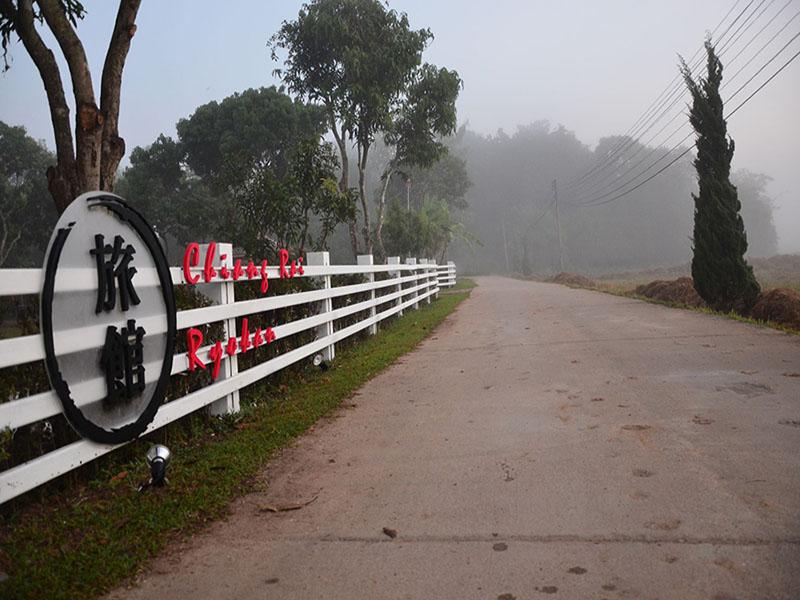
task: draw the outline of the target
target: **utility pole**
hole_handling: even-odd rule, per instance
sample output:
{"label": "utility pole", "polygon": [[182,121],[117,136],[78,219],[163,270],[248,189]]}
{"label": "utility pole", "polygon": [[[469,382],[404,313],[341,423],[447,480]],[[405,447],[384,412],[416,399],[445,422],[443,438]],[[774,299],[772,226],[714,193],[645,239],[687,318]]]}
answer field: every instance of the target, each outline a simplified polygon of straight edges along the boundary
{"label": "utility pole", "polygon": [[557,179],[553,179],[553,194],[555,210],[554,214],[555,218],[555,225],[559,249],[559,264],[560,272],[564,272],[564,257],[562,237],[560,222],[560,216],[558,200],[557,183]]}
{"label": "utility pole", "polygon": [[504,245],[505,264],[507,273],[510,272],[510,268],[508,252],[508,242],[506,233],[505,218],[505,208],[502,213],[502,218],[501,222]]}

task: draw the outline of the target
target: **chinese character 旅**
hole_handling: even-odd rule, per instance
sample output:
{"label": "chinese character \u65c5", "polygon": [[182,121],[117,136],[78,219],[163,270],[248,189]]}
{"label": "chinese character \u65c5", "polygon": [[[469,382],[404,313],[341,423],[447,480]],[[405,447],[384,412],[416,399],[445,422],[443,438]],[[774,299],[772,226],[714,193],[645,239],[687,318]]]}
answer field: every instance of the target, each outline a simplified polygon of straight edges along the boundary
{"label": "chinese character \u65c5", "polygon": [[95,257],[98,280],[97,300],[95,311],[98,315],[101,311],[112,311],[116,306],[116,290],[119,286],[120,305],[123,311],[128,311],[130,304],[137,305],[141,302],[132,283],[133,276],[137,273],[136,268],[131,266],[135,252],[134,246],[128,244],[123,249],[124,239],[119,235],[115,236],[113,245],[105,244],[103,235],[98,233],[95,237],[95,247],[90,250],[90,254]]}

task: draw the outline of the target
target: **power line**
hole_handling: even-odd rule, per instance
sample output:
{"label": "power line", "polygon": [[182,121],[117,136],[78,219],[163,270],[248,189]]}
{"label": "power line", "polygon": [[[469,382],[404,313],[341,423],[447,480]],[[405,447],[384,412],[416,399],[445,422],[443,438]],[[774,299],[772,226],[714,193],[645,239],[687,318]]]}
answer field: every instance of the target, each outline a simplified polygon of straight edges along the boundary
{"label": "power line", "polygon": [[[770,64],[783,53],[790,44],[800,36],[800,32],[798,32],[774,55],[752,75],[747,81],[725,100],[726,103],[731,100],[748,85]],[[663,155],[653,163],[637,174],[630,180],[611,190],[600,195],[599,198],[612,194],[623,189],[633,181],[651,169],[665,158],[692,135],[691,131],[674,147]],[[622,173],[618,175],[617,180],[622,179],[630,173],[661,148],[658,146],[651,149],[636,163]],[[598,196],[596,194],[614,183],[611,183],[595,189],[589,194],[583,194],[584,197],[567,203],[574,206],[584,204],[593,196]],[[684,128],[685,124],[683,124],[660,143],[663,144]],[[646,145],[639,149],[646,148]]]}
{"label": "power line", "polygon": [[[564,187],[566,189],[584,180],[599,168],[602,167],[602,162],[618,152],[618,151],[625,142],[625,138],[633,135],[640,127],[642,123],[646,123],[653,113],[653,109],[657,110],[663,104],[662,100],[665,95],[670,96],[673,89],[673,84],[681,78],[677,74],[673,79],[666,87],[639,117],[622,137],[623,139],[614,146],[603,159],[598,159],[601,163],[596,163],[593,167],[576,178],[568,181]],[[730,24],[720,37],[723,39],[730,29],[753,3],[756,0],[751,0]],[[738,5],[741,0],[737,0],[734,4],[728,11],[712,32],[712,37]],[[702,45],[693,55],[689,61],[693,61],[703,49]]]}
{"label": "power line", "polygon": [[[652,136],[646,142],[641,143],[641,138],[661,120],[683,97],[685,90],[681,82],[665,99],[661,105],[672,100],[668,106],[664,108],[651,124],[634,139],[623,140],[623,145],[616,153],[620,154],[637,143],[640,144],[633,154],[627,157],[624,162],[629,162],[647,149],[648,145],[664,131],[682,113],[677,113],[668,121]],[[591,189],[584,189],[579,195],[590,196],[594,195],[599,191],[608,188],[610,184],[600,185],[614,175],[612,159],[615,152],[609,152],[605,164],[596,171],[594,176],[564,188],[571,189],[575,193],[591,184]],[[766,0],[760,2],[733,33],[731,37],[721,46],[719,57],[732,48],[741,38],[763,15],[774,2],[772,0],[758,12]],[[750,6],[751,1],[728,27],[717,42],[719,45],[731,28]],[[704,62],[701,58],[690,67],[690,72],[694,72]],[[625,175],[645,160],[654,151],[650,151],[646,156],[625,172]],[[770,19],[770,23],[785,9],[785,5]],[[764,29],[763,27],[745,46],[749,46],[752,42]],[[677,133],[677,131],[671,134],[658,145],[662,145]],[[743,48],[736,55],[731,62],[741,55]],[[606,175],[600,175],[604,170]]]}
{"label": "power line", "polygon": [[729,101],[737,95],[745,87],[773,61],[796,39],[800,36],[800,32],[798,32],[771,58],[761,67],[741,86],[732,94],[728,97],[727,101]]}
{"label": "power line", "polygon": [[762,89],[770,82],[792,62],[800,55],[800,51],[798,51],[774,73],[749,95],[726,116],[726,118],[730,118],[734,114]]}
{"label": "power line", "polygon": [[[747,44],[745,44],[729,62],[733,62],[756,40],[793,1],[794,0],[788,0],[770,19],[751,39]],[[767,43],[762,49],[778,36],[791,22],[800,12],[799,10],[795,15],[795,16],[788,20],[785,24]],[[733,78],[741,71],[759,54],[759,51],[729,79]]]}
{"label": "power line", "polygon": [[[799,16],[800,16],[800,11],[797,11],[778,31],[774,33],[772,37],[743,65],[723,84],[723,88],[739,75],[745,68],[751,64],[754,59],[758,57],[761,53],[765,49]],[[791,0],[788,1],[784,8],[793,1]],[[756,37],[761,33],[760,31]]]}
{"label": "power line", "polygon": [[[573,200],[570,204],[579,204],[588,199],[595,197],[599,192],[608,188],[614,183],[610,182],[604,185],[600,185],[615,173],[612,169],[599,179],[595,181],[591,190],[586,190],[580,193],[578,200]],[[617,175],[617,180],[623,179],[628,173],[630,173],[661,148],[660,147],[681,130],[686,124],[682,124],[679,128],[674,131],[656,147],[651,149],[638,161],[622,173]],[[725,102],[729,101],[734,97],[743,89],[762,71],[782,53],[800,34],[800,32],[791,39],[768,61],[755,73],[735,92]],[[639,146],[638,150],[626,159],[626,163],[631,161],[636,156],[647,149],[650,142],[661,134],[666,127],[678,117],[682,114],[679,112],[674,115],[658,132],[643,144]],[[635,176],[629,181],[601,195],[600,197],[615,193],[623,188],[655,166],[669,154],[668,152]],[[757,52],[759,53],[775,39],[797,15],[796,13],[767,43]],[[785,4],[771,20],[770,18],[770,23],[786,8]],[[752,21],[748,27],[739,33],[739,37],[756,22]],[[754,37],[753,39],[762,33],[765,28],[762,28]],[[753,40],[751,39],[746,46],[750,45]],[[723,85],[721,89],[725,89],[726,85]],[[637,142],[641,140],[634,140],[632,143]],[[737,55],[741,55],[741,50]],[[690,137],[691,133],[685,137]],[[760,15],[763,15],[763,9]],[[740,69],[737,74],[743,70]]]}
{"label": "power line", "polygon": [[[681,152],[663,167],[632,188],[622,193],[607,199],[595,202],[584,203],[583,206],[598,206],[610,203],[629,194],[638,189],[665,171],[693,149],[694,144]],[[727,119],[731,117],[794,61],[800,54],[800,49],[791,57],[776,71],[737,106],[724,117]],[[678,146],[678,144],[667,153],[674,151]],[[679,143],[683,143],[686,138]]]}
{"label": "power line", "polygon": [[548,213],[551,210],[555,203],[555,199],[553,198],[548,205],[544,210],[533,222],[530,226],[530,229],[533,229]]}

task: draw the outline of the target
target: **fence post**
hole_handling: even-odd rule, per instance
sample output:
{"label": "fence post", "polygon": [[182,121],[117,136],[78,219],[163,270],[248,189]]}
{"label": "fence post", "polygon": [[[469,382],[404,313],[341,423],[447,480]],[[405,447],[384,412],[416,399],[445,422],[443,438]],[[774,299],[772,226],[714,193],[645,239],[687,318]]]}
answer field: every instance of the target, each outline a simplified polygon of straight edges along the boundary
{"label": "fence post", "polygon": [[[235,285],[232,280],[198,285],[198,291],[217,304],[225,305],[235,303]],[[208,412],[212,415],[218,415],[231,414],[239,412],[240,406],[239,390],[237,390],[208,405]],[[217,243],[213,265],[218,271],[223,265],[232,270],[233,264],[233,248],[231,243]],[[232,377],[238,373],[238,355],[226,356],[221,365],[218,380],[222,380]],[[223,321],[223,333],[224,339],[237,338],[236,318]],[[200,256],[204,257],[208,250],[208,243],[200,246]]]}
{"label": "fence post", "polygon": [[439,299],[439,289],[438,270],[439,266],[435,259],[433,259],[434,268],[430,270],[432,286],[436,290],[434,294],[434,299]]}
{"label": "fence post", "polygon": [[[415,258],[406,258],[406,265],[417,265],[417,259]],[[412,304],[412,308],[417,309],[420,307],[417,301]],[[411,283],[415,288],[418,284],[418,280],[416,279]],[[412,298],[416,299],[419,293],[415,291],[412,295]],[[411,273],[416,276],[417,274],[417,270],[412,268]]]}
{"label": "fence post", "polygon": [[456,264],[452,261],[448,261],[447,266],[448,264],[448,276],[449,282],[448,286],[451,287],[456,285]]}
{"label": "fence post", "polygon": [[[430,269],[426,266],[430,263],[429,259],[420,259],[419,262],[422,265],[426,265],[423,271],[424,275],[425,291],[426,294],[430,289],[431,285],[430,276]],[[425,300],[427,305],[431,303],[431,297],[432,296],[428,295]]]}
{"label": "fence post", "polygon": [[[306,265],[311,266],[321,266],[325,267],[330,265],[330,257],[329,252],[308,252]],[[317,339],[323,338],[333,334],[334,330],[333,320],[329,320],[318,326],[316,331]],[[332,305],[332,298],[326,298],[319,303],[318,313],[329,313],[333,310]],[[335,346],[332,344],[323,349],[321,353],[323,358],[327,362],[331,362],[335,356]],[[322,289],[331,289],[331,275],[325,275],[320,277],[323,284]]]}
{"label": "fence post", "polygon": [[[387,257],[387,265],[400,265],[400,257]],[[401,278],[401,271],[389,271],[388,273],[389,277],[397,278]],[[402,292],[402,284],[398,283],[394,288],[395,292]],[[396,300],[395,304],[398,306],[403,303],[403,299],[402,295]],[[404,316],[402,308],[397,314],[398,317]]]}
{"label": "fence post", "polygon": [[[361,255],[357,256],[357,265],[373,265],[373,254]],[[370,316],[375,318],[376,312],[375,300],[376,298],[376,293],[373,288],[370,292],[370,297],[373,303],[370,309]],[[375,335],[377,332],[377,323],[373,323],[368,329],[370,335]],[[375,276],[373,272],[365,274],[367,281],[371,283],[375,281]]]}
{"label": "fence post", "polygon": [[[435,287],[435,282],[432,278],[433,269],[431,265],[435,265],[435,261],[432,259],[428,259],[427,262],[428,265],[426,273],[427,273],[427,277],[428,291],[432,292]],[[427,303],[430,304],[434,298],[436,297],[432,294],[427,297]]]}

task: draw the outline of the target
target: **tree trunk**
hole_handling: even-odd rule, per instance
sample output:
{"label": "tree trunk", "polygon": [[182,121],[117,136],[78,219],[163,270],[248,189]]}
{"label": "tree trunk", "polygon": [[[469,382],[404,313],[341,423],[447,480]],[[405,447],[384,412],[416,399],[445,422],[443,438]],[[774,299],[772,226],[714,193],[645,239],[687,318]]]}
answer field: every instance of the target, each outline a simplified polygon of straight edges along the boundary
{"label": "tree trunk", "polygon": [[371,255],[373,250],[370,226],[370,221],[365,182],[365,177],[366,167],[369,145],[365,144],[359,147],[359,159],[358,163],[359,183],[359,195],[363,211],[364,225],[362,232],[365,246],[365,252]]}
{"label": "tree trunk", "polygon": [[47,169],[48,187],[59,214],[81,193],[94,190],[113,190],[118,166],[125,150],[125,144],[118,134],[119,103],[122,72],[132,36],[135,32],[135,19],[141,0],[120,0],[117,18],[106,57],[101,84],[101,109],[97,105],[88,64],[83,46],[59,0],[38,0],[41,14],[59,45],[69,68],[76,105],[74,145],[62,80],[54,55],[44,43],[35,28],[32,0],[19,0],[16,9],[10,0],[1,0],[0,9],[5,17],[14,21],[16,32],[38,70],[46,91],[56,145],[57,164]]}
{"label": "tree trunk", "polygon": [[386,199],[386,195],[390,181],[394,171],[393,167],[388,167],[384,177],[384,182],[381,193],[376,219],[375,240],[381,257],[385,257],[385,249],[382,238],[382,228],[384,219]]}
{"label": "tree trunk", "polygon": [[[349,187],[349,161],[346,144],[344,127],[343,125],[341,133],[337,130],[336,121],[332,111],[329,111],[331,129],[338,147],[340,153],[342,173],[339,183],[339,192],[346,193]],[[354,259],[359,255],[357,232],[356,217],[348,223],[350,241]]]}
{"label": "tree trunk", "polygon": [[121,0],[118,10],[114,28],[103,68],[101,83],[101,111],[105,121],[101,141],[100,190],[113,191],[119,164],[125,152],[125,141],[119,136],[118,127],[122,73],[131,42],[136,30],[135,21],[141,0]]}
{"label": "tree trunk", "polygon": [[62,213],[74,197],[78,195],[78,185],[73,141],[69,117],[69,108],[66,101],[59,69],[52,51],[45,45],[34,26],[34,17],[31,0],[20,0],[16,12],[10,1],[5,1],[0,4],[0,9],[7,18],[14,20],[17,34],[38,70],[44,86],[48,102],[56,147],[57,164],[47,169],[48,188],[54,200],[58,213]]}
{"label": "tree trunk", "polygon": [[304,253],[306,241],[306,238],[308,234],[309,224],[309,220],[308,209],[305,209],[303,215],[304,224],[300,238],[300,244],[299,248],[298,253],[301,257]]}
{"label": "tree trunk", "polygon": [[83,46],[61,7],[59,0],[38,0],[42,15],[60,47],[65,58],[70,72],[76,107],[75,126],[76,153],[75,157],[78,185],[78,193],[100,189],[100,178],[101,146],[104,118],[96,104],[91,76]]}

